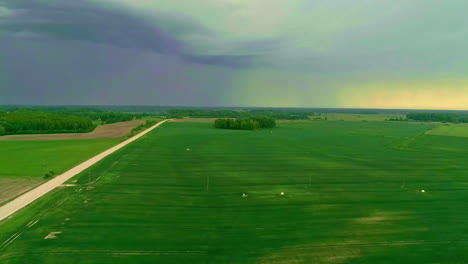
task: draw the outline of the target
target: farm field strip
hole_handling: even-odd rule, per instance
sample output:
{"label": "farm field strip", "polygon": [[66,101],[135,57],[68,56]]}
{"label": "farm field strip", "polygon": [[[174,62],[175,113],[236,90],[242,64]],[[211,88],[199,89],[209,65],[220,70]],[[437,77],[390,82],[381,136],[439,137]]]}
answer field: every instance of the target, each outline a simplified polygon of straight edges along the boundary
{"label": "farm field strip", "polygon": [[[0,262],[8,264],[61,262],[68,263],[282,263],[461,263],[468,258],[468,213],[466,209],[468,186],[468,165],[465,160],[468,139],[423,135],[408,144],[411,150],[393,149],[394,144],[423,133],[432,126],[418,124],[363,122],[300,122],[282,123],[273,131],[232,131],[215,129],[208,123],[167,122],[157,131],[149,134],[120,151],[113,154],[77,176],[75,186],[55,190],[14,216],[16,220],[0,223],[0,244],[7,240],[8,245],[0,249]],[[55,239],[43,239],[52,232],[60,232]],[[38,219],[37,212],[48,212]],[[434,151],[443,146],[448,150]]]}
{"label": "farm field strip", "polygon": [[[58,175],[101,152],[119,143],[119,139],[95,139],[91,140],[73,141],[74,140],[53,141],[21,141],[0,142],[0,160],[6,161],[0,167],[0,205],[14,198],[46,181],[43,175],[52,171]],[[61,155],[56,154],[61,152]]]}
{"label": "farm field strip", "polygon": [[44,174],[52,170],[57,174],[60,174],[93,156],[113,146],[117,145],[120,141],[119,139],[96,139],[92,140],[39,141],[18,141],[0,142],[0,159],[7,161],[0,166],[0,178],[37,178],[41,179]]}
{"label": "farm field strip", "polygon": [[73,140],[96,139],[110,139],[123,137],[127,135],[131,132],[133,128],[146,122],[142,120],[133,120],[131,121],[122,122],[103,125],[98,126],[94,131],[87,133],[75,133],[53,134],[43,134],[21,135],[12,135],[0,136],[0,141],[37,141],[60,140]]}
{"label": "farm field strip", "polygon": [[45,180],[33,178],[0,178],[0,206],[12,198],[18,195],[27,191],[43,182]]}
{"label": "farm field strip", "polygon": [[405,119],[407,115],[401,114],[349,114],[341,113],[337,114],[329,113],[324,113],[317,116],[312,116],[309,118],[318,118],[316,117],[326,118],[330,121],[346,121],[351,122],[349,121],[356,122],[368,121],[371,122],[381,122],[387,119],[399,119],[397,118]]}
{"label": "farm field strip", "polygon": [[81,172],[103,159],[109,155],[131,143],[143,136],[168,120],[165,120],[158,123],[150,128],[139,134],[123,142],[84,162],[47,182],[0,207],[0,222],[26,206],[47,193],[64,183],[71,178]]}
{"label": "farm field strip", "polygon": [[442,125],[438,126],[428,133],[434,135],[447,136],[464,137],[468,137],[468,125],[466,124],[452,124],[450,125]]}

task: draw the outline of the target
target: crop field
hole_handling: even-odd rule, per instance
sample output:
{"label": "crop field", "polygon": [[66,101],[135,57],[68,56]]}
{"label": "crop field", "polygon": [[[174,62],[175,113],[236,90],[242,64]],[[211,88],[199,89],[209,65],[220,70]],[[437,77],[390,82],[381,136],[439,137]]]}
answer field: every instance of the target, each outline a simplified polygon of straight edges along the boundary
{"label": "crop field", "polygon": [[165,124],[77,176],[75,186],[57,189],[0,224],[0,264],[44,263],[348,263],[465,263],[468,258],[468,161],[468,138],[425,134],[433,125],[381,122],[298,122],[280,123],[276,129],[249,131],[214,129],[211,123],[174,122]]}
{"label": "crop field", "polygon": [[360,114],[340,113],[325,113],[318,116],[311,116],[312,120],[315,117],[327,118],[327,120],[336,121],[384,121],[387,119],[396,119],[400,118],[405,119],[407,115],[401,114]]}
{"label": "crop field", "polygon": [[2,161],[0,167],[0,205],[12,198],[44,182],[43,175],[49,171],[53,171],[58,175],[93,156],[119,143],[119,139],[102,139],[98,140],[73,140],[51,141],[0,141],[0,161]]}
{"label": "crop field", "polygon": [[0,160],[4,161],[0,167],[0,178],[9,177],[40,177],[52,169],[58,174],[63,172],[93,156],[119,143],[120,139],[98,139],[96,140],[72,140],[50,141],[8,141],[0,142]]}
{"label": "crop field", "polygon": [[449,125],[442,125],[438,126],[430,131],[430,134],[435,135],[449,136],[468,137],[468,125],[464,124],[458,124],[456,125],[453,124]]}

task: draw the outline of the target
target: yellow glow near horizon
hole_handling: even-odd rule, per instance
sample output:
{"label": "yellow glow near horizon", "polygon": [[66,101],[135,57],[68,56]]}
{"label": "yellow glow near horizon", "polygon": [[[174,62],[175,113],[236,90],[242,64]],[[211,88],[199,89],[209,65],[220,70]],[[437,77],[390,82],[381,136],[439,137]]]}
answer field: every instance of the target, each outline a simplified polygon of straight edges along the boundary
{"label": "yellow glow near horizon", "polygon": [[348,88],[342,91],[338,96],[339,107],[367,108],[409,109],[434,109],[457,110],[468,110],[468,81],[458,82],[445,82],[437,81],[428,83],[424,82],[385,83],[378,83],[368,84],[355,88]]}

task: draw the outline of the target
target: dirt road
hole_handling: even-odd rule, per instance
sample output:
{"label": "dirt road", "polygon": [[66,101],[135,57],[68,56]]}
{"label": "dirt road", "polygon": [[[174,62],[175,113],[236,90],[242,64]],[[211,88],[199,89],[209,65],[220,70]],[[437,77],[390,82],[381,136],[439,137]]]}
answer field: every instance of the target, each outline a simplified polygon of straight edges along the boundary
{"label": "dirt road", "polygon": [[24,194],[15,199],[0,207],[0,222],[7,218],[8,218],[18,211],[62,184],[74,176],[98,162],[107,156],[138,139],[154,129],[168,120],[164,120],[135,136],[113,147],[82,163],[60,175],[49,181]]}

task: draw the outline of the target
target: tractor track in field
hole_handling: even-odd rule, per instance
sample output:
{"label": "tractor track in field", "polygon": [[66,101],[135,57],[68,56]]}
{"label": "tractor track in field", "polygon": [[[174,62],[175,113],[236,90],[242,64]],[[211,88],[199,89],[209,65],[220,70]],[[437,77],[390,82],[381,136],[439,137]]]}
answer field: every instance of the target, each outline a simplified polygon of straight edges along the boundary
{"label": "tractor track in field", "polygon": [[438,126],[434,126],[434,127],[428,129],[422,133],[416,135],[408,138],[396,145],[392,148],[399,150],[413,150],[408,147],[408,146],[422,136],[430,134],[430,132],[436,128]]}
{"label": "tractor track in field", "polygon": [[136,140],[145,135],[168,120],[163,120],[155,125],[127,140],[103,152],[80,164],[60,175],[33,189],[0,207],[0,223],[6,219],[9,219],[15,213],[33,202],[56,188],[60,186],[73,177],[113,153]]}
{"label": "tractor track in field", "polygon": [[63,250],[27,251],[8,254],[0,256],[0,260],[10,259],[12,258],[24,256],[50,254],[73,255],[86,255],[90,254],[109,255],[189,255],[206,255],[215,254],[236,253],[253,254],[275,252],[295,250],[307,250],[329,248],[369,247],[382,246],[386,247],[389,246],[415,245],[420,244],[441,244],[464,243],[468,242],[468,239],[462,239],[458,240],[405,240],[389,241],[360,243],[339,243],[323,244],[307,246],[276,248],[268,248],[255,250],[237,249],[224,249],[202,250],[96,250],[92,249],[88,250]]}
{"label": "tractor track in field", "polygon": [[11,236],[6,240],[2,243],[0,245],[0,251],[7,247],[11,244],[17,239],[25,232],[39,222],[43,217],[47,215],[51,212],[56,208],[65,202],[68,198],[64,198],[66,199],[61,200],[48,210],[40,214],[31,221],[23,228],[19,231]]}

